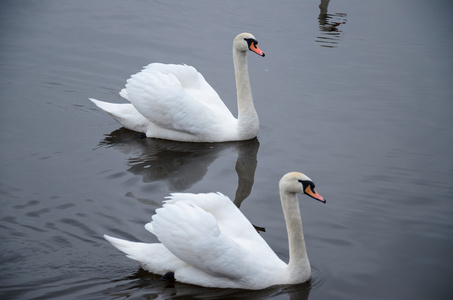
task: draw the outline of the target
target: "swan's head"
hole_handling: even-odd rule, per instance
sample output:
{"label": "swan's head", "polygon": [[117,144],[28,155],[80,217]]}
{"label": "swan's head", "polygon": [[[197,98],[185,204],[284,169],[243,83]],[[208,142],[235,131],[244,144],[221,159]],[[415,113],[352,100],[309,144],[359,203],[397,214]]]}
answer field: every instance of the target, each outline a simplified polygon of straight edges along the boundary
{"label": "swan's head", "polygon": [[279,183],[280,190],[287,193],[298,193],[305,194],[315,199],[324,203],[327,201],[315,191],[315,185],[309,177],[304,174],[297,172],[290,172],[282,177]]}
{"label": "swan's head", "polygon": [[265,53],[258,48],[258,42],[252,34],[248,33],[242,33],[238,35],[237,35],[233,43],[233,48],[239,51],[241,51],[245,52],[249,50],[258,54],[264,57]]}

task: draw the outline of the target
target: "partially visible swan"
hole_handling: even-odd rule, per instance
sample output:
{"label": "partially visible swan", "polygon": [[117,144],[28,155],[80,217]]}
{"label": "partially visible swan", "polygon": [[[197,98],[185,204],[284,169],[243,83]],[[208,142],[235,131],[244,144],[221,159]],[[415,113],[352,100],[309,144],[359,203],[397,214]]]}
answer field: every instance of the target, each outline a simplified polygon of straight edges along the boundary
{"label": "partially visible swan", "polygon": [[207,83],[202,75],[192,66],[154,63],[147,66],[140,72],[128,79],[125,87],[119,94],[131,103],[117,104],[105,102],[90,98],[92,102],[112,116],[115,120],[128,129],[144,133],[149,137],[190,142],[217,142],[247,140],[256,137],[259,127],[259,121],[253,102],[249,79],[246,56],[246,52],[250,50],[262,56],[266,56],[257,46],[258,42],[251,33],[241,33],[233,40],[233,56],[237,90],[238,118],[236,119],[225,105],[212,87]]}
{"label": "partially visible swan", "polygon": [[177,281],[207,287],[251,289],[255,290],[277,285],[302,283],[310,278],[311,270],[306,251],[298,200],[295,193],[303,193],[325,204],[325,199],[316,192],[312,180],[302,173],[292,172],[283,176],[279,183],[280,195],[289,239],[289,263],[287,264],[280,259],[257,232],[253,226],[228,197],[219,193],[197,194],[182,193],[171,195],[162,207],[156,210],[156,214],[152,216],[152,221],[144,227],[157,236],[160,242],[150,244],[127,241],[103,235],[111,244],[123,252],[130,258],[139,261],[144,269],[156,274],[166,274],[171,271]]}

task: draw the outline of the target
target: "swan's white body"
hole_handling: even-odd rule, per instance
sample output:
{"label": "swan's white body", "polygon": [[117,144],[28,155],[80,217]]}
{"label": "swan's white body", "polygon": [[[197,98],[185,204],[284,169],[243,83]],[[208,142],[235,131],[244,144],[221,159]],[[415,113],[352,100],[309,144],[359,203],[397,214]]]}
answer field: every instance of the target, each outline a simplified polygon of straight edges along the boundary
{"label": "swan's white body", "polygon": [[265,54],[256,46],[257,42],[251,33],[242,33],[235,38],[233,44],[233,56],[237,89],[238,119],[234,117],[215,91],[195,68],[187,65],[180,65],[153,63],[147,66],[140,72],[130,77],[120,95],[131,103],[117,104],[105,102],[90,98],[92,102],[109,114],[122,125],[131,130],[145,133],[149,137],[190,142],[216,142],[246,140],[256,137],[259,127],[259,120],[253,104],[246,59],[246,51],[251,50],[263,56]]}
{"label": "swan's white body", "polygon": [[160,242],[151,244],[132,242],[115,238],[105,235],[104,237],[114,246],[125,253],[129,258],[139,261],[143,268],[155,274],[165,274],[173,271],[176,281],[208,287],[254,289],[262,289],[273,285],[302,283],[310,278],[311,271],[306,251],[298,202],[296,193],[305,193],[325,203],[323,198],[313,190],[314,186],[308,177],[300,173],[293,172],[286,175],[280,180],[280,194],[288,232],[290,257],[288,265],[280,259],[257,232],[253,226],[228,197],[219,193],[199,194],[172,194],[161,208],[157,210],[150,223],[146,224],[145,228],[157,236]]}

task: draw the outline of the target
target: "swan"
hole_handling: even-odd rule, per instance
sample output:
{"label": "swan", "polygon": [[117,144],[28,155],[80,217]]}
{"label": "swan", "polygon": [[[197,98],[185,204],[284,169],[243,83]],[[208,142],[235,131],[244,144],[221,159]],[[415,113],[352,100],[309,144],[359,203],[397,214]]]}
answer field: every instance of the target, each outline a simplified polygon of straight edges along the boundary
{"label": "swan", "polygon": [[144,133],[149,137],[188,142],[218,142],[248,140],[256,137],[259,127],[259,119],[254,107],[247,66],[246,52],[250,50],[264,57],[265,53],[258,48],[258,42],[251,33],[241,33],[233,40],[233,57],[237,91],[238,113],[237,120],[232,114],[215,91],[194,67],[186,65],[151,63],[140,72],[128,79],[125,88],[121,90],[120,95],[131,103],[117,104],[105,102],[90,98],[89,99],[100,108],[109,114],[124,127],[131,130]]}
{"label": "swan", "polygon": [[185,193],[175,193],[168,197],[162,208],[157,209],[150,222],[144,227],[156,236],[161,243],[146,243],[132,242],[104,235],[104,238],[130,258],[139,262],[144,269],[156,274],[173,277],[176,281],[205,287],[234,288],[257,290],[276,285],[296,284],[304,282],[310,278],[311,270],[306,251],[297,193],[305,194],[324,203],[325,199],[315,191],[313,181],[306,175],[296,172],[292,172],[283,176],[279,183],[280,195],[289,239],[289,264],[283,262],[257,232],[253,226],[228,197],[220,193],[195,194]]}

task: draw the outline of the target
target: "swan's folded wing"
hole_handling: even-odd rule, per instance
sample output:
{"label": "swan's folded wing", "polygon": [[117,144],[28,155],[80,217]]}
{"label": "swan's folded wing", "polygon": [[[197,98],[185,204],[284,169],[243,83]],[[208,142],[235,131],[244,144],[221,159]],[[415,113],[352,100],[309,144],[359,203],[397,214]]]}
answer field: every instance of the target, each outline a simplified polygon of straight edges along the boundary
{"label": "swan's folded wing", "polygon": [[250,222],[230,199],[226,196],[220,193],[193,194],[189,193],[172,193],[170,196],[166,197],[166,203],[184,202],[185,203],[197,206],[210,213],[216,220],[218,226],[223,234],[227,236],[237,243],[246,247],[258,247],[264,251],[273,252],[268,245],[257,232],[253,225]]}
{"label": "swan's folded wing", "polygon": [[244,274],[251,274],[245,270],[250,266],[246,263],[250,260],[250,251],[239,245],[220,231],[215,218],[209,213],[199,207],[182,202],[166,203],[163,208],[157,210],[153,218],[153,228],[158,238],[165,247],[177,257],[188,264],[205,273],[214,276],[232,278],[239,278]]}
{"label": "swan's folded wing", "polygon": [[148,66],[142,71],[132,76],[127,82],[126,87],[126,91],[128,99],[140,113],[152,122],[164,128],[200,135],[213,131],[212,124],[218,123],[219,119],[230,118],[234,118],[215,92],[204,79],[193,67],[185,66],[179,66],[179,73]]}

